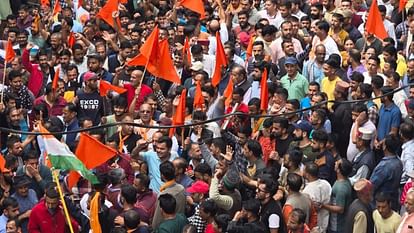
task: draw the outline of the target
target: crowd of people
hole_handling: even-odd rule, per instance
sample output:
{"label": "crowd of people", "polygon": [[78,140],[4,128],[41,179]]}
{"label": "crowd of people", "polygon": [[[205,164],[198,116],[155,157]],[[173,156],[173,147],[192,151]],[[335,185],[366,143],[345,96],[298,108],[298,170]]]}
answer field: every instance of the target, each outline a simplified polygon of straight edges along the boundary
{"label": "crowd of people", "polygon": [[[203,0],[145,0],[141,1],[123,0],[53,0],[49,1],[1,0],[0,17],[0,74],[3,78],[0,99],[0,144],[2,152],[0,163],[0,233],[126,232],[193,233],[311,233],[411,233],[414,225],[414,9],[411,2],[392,0],[365,1],[361,0]],[[99,182],[91,182],[82,176],[74,186],[69,184],[69,171],[52,169],[42,153],[41,137],[26,132],[38,132],[41,125],[76,154],[81,130],[118,153],[113,158],[91,169]],[[171,60],[174,68],[158,76],[154,72],[161,66],[147,62],[145,66],[130,65],[133,59],[149,52],[143,49],[156,29],[159,43],[167,41],[169,54],[164,60]],[[376,27],[385,28],[386,37],[366,25],[368,17],[376,17]],[[183,109],[185,127],[170,128],[177,124]],[[112,4],[117,8],[108,15],[102,11]],[[114,91],[101,93],[103,82]],[[15,56],[7,60],[10,45]],[[180,83],[172,83],[170,77],[180,77]]]}

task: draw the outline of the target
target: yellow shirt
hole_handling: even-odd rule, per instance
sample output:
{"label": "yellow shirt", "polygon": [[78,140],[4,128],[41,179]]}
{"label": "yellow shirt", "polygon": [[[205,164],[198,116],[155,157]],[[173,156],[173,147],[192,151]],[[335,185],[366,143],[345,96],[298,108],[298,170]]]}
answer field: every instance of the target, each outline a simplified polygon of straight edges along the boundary
{"label": "yellow shirt", "polygon": [[[326,93],[328,97],[328,100],[334,100],[334,91],[336,86],[336,82],[340,81],[341,80],[337,75],[334,80],[330,81],[328,77],[324,77],[321,82],[321,91]],[[331,102],[328,103],[328,107],[329,109],[332,107],[333,103]]]}
{"label": "yellow shirt", "polygon": [[[345,41],[345,40],[348,36],[348,34],[345,30],[341,29],[342,30],[338,33],[337,34],[341,41],[341,44],[344,45]],[[332,37],[335,34],[333,30],[332,29],[331,27],[328,33],[328,35]]]}
{"label": "yellow shirt", "polygon": [[[407,64],[405,59],[402,55],[398,54],[396,64],[397,62],[397,67],[396,71],[400,76],[402,80],[407,71]],[[382,53],[380,56],[379,54],[380,62],[380,66],[382,70],[384,67],[384,59]]]}
{"label": "yellow shirt", "polygon": [[388,218],[384,220],[376,209],[373,213],[373,218],[375,226],[376,233],[395,233],[397,230],[401,221],[401,216],[397,214],[397,213],[393,211],[392,215]]}

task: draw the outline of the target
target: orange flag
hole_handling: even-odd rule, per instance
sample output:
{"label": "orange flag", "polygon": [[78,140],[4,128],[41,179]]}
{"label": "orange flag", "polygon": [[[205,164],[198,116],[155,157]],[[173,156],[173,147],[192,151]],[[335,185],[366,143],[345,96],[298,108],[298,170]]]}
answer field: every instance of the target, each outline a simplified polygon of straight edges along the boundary
{"label": "orange flag", "polygon": [[55,16],[62,11],[62,10],[59,0],[55,0],[55,6],[54,4],[53,14],[51,15]]}
{"label": "orange flag", "polygon": [[186,8],[190,9],[190,10],[195,12],[199,14],[200,14],[200,19],[204,19],[205,17],[205,13],[204,4],[202,0],[183,0],[178,4],[185,7]]}
{"label": "orange flag", "polygon": [[106,81],[102,80],[100,80],[99,88],[99,92],[101,96],[106,96],[108,92],[109,91],[111,90],[117,92],[118,94],[122,94],[126,92],[127,90],[121,87],[113,85]]}
{"label": "orange flag", "polygon": [[141,46],[140,50],[140,54],[141,54],[154,64],[157,64],[158,61],[157,61],[159,50],[159,30],[158,26],[156,26],[148,37],[143,45]]}
{"label": "orange flag", "polygon": [[[105,21],[108,24],[114,28],[115,28],[114,20],[112,16],[112,14],[114,11],[118,11],[118,4],[119,4],[118,0],[108,0],[107,2],[100,10],[97,14],[96,17],[98,17]],[[121,28],[120,22],[119,18],[115,20],[118,25],[118,28]]]}
{"label": "orange flag", "polygon": [[387,31],[385,29],[383,21],[377,5],[377,0],[373,0],[370,8],[368,18],[366,22],[365,28],[367,32],[373,34],[380,39],[384,39],[389,36],[388,35]]}
{"label": "orange flag", "polygon": [[260,106],[260,110],[265,111],[267,111],[268,107],[268,101],[269,99],[268,94],[267,73],[267,68],[265,68],[262,74],[260,86],[261,86],[261,90],[260,97],[261,101]]}
{"label": "orange flag", "polygon": [[[186,89],[183,89],[181,94],[180,97],[178,105],[177,105],[175,113],[172,120],[173,121],[173,125],[183,125],[185,122],[185,118],[186,100],[187,94]],[[171,138],[173,136],[175,132],[175,128],[171,128],[169,134]]]}
{"label": "orange flag", "polygon": [[192,60],[190,48],[188,37],[186,37],[185,40],[183,50],[183,56],[186,56],[187,58],[188,64],[191,64],[191,60]]}
{"label": "orange flag", "polygon": [[56,90],[58,85],[58,82],[60,74],[60,68],[56,68],[58,69],[55,71],[54,77],[52,83],[52,90]]}
{"label": "orange flag", "polygon": [[68,44],[70,48],[72,48],[76,41],[75,36],[74,38],[74,33],[72,32],[70,32],[68,40]]}
{"label": "orange flag", "polygon": [[408,1],[406,0],[399,0],[399,12],[402,12],[404,9]]}
{"label": "orange flag", "polygon": [[[103,144],[99,141],[88,134],[81,132],[78,146],[75,153],[78,159],[83,162],[87,169],[92,169],[104,163],[113,157],[117,154],[116,150]],[[80,177],[79,173],[74,171],[70,171],[68,178],[68,186],[70,190],[78,181]]]}
{"label": "orange flag", "polygon": [[42,6],[50,6],[50,1],[48,0],[42,0],[40,1],[41,5]]}
{"label": "orange flag", "polygon": [[91,232],[96,233],[102,233],[102,229],[99,220],[99,213],[100,207],[99,209],[100,203],[100,193],[98,192],[96,192],[94,196],[91,200],[90,205],[90,224]]}
{"label": "orange flag", "polygon": [[255,40],[255,37],[253,36],[251,36],[249,42],[248,46],[246,50],[246,57],[247,59],[251,57],[252,56],[253,44]]}
{"label": "orange flag", "polygon": [[213,87],[215,87],[220,83],[222,70],[223,67],[227,66],[227,60],[224,49],[223,45],[220,38],[219,32],[216,32],[216,42],[217,46],[216,51],[216,62],[214,72],[212,79],[212,83]]}
{"label": "orange flag", "polygon": [[9,39],[6,46],[5,57],[6,63],[8,63],[12,61],[15,57],[16,55],[14,50],[13,49],[12,41]]}
{"label": "orange flag", "polygon": [[204,104],[204,99],[202,95],[202,90],[200,81],[197,81],[196,86],[194,98],[193,104],[194,108],[202,108]]}
{"label": "orange flag", "polygon": [[227,106],[229,106],[232,99],[233,89],[234,87],[233,82],[231,77],[230,76],[229,81],[225,90],[224,91],[223,96],[226,97],[225,104]]}
{"label": "orange flag", "polygon": [[0,154],[0,172],[3,172],[5,169],[6,162],[2,154]]}

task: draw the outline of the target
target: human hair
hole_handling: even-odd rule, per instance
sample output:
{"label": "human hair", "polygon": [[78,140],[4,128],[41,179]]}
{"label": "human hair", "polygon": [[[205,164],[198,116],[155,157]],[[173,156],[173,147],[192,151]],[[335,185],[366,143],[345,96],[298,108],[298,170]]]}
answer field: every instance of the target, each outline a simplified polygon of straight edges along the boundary
{"label": "human hair", "polygon": [[306,214],[302,209],[296,208],[295,209],[294,208],[290,214],[291,218],[293,216],[298,218],[298,223],[300,224],[304,224],[306,221]]}
{"label": "human hair", "polygon": [[274,177],[270,174],[262,174],[260,177],[259,184],[264,184],[265,186],[265,191],[268,192],[272,197],[277,192],[279,184],[276,178],[275,180]]}
{"label": "human hair", "polygon": [[394,154],[396,154],[400,147],[400,140],[394,135],[387,135],[384,140],[385,140],[384,145],[385,143],[386,150]]}
{"label": "human hair", "polygon": [[197,233],[197,228],[195,226],[191,224],[186,224],[188,225],[185,225],[182,232],[185,233]]}
{"label": "human hair", "polygon": [[207,116],[205,112],[197,110],[193,112],[193,115],[192,120],[206,121],[207,120]]}
{"label": "human hair", "polygon": [[[188,168],[188,164],[187,160],[181,157],[178,157],[174,159],[174,161],[178,161],[176,169],[177,169],[180,174],[184,174],[186,171],[187,166]],[[197,143],[193,143],[191,144],[195,144]]]}
{"label": "human hair", "polygon": [[294,108],[296,110],[298,110],[300,107],[300,103],[298,99],[289,99],[291,100],[287,100],[287,104],[291,104]]}
{"label": "human hair", "polygon": [[170,137],[166,136],[163,136],[159,138],[158,143],[160,144],[165,143],[168,149],[171,149],[172,145],[172,141]]}
{"label": "human hair", "polygon": [[243,209],[245,209],[247,211],[251,212],[254,216],[258,217],[260,212],[261,204],[259,200],[257,199],[250,199],[248,200],[247,200],[242,203]]}
{"label": "human hair", "polygon": [[322,21],[318,21],[316,24],[316,27],[320,30],[324,31],[327,34],[329,32],[330,26],[328,22],[324,20],[320,20]]}
{"label": "human hair", "polygon": [[129,184],[125,184],[121,186],[121,195],[124,199],[126,203],[131,204],[135,204],[137,201],[137,191],[135,187],[133,185]]}
{"label": "human hair", "polygon": [[136,179],[140,180],[140,184],[146,188],[147,189],[149,189],[150,184],[150,180],[149,178],[146,174],[140,173],[136,175],[135,178]]}
{"label": "human hair", "polygon": [[295,192],[299,192],[301,187],[302,187],[303,181],[301,176],[295,173],[289,173],[287,176],[287,184],[289,187],[289,189]]}
{"label": "human hair", "polygon": [[405,138],[403,139],[410,140],[414,138],[414,126],[412,124],[406,123],[405,122],[400,125],[400,135]]}
{"label": "human hair", "polygon": [[226,149],[226,145],[223,139],[224,138],[213,138],[211,144],[215,145],[214,146],[219,148],[221,153],[225,153]]}
{"label": "human hair", "polygon": [[176,199],[171,194],[168,193],[160,195],[158,199],[160,208],[166,213],[169,214],[174,214],[176,211]]}
{"label": "human hair", "polygon": [[29,151],[25,153],[24,160],[25,161],[27,161],[31,159],[38,160],[39,156],[37,151],[35,150],[29,150]]}
{"label": "human hair", "polygon": [[251,99],[250,99],[248,103],[248,106],[255,106],[259,109],[260,108],[260,104],[261,102],[259,98],[255,97]]}
{"label": "human hair", "polygon": [[366,105],[364,103],[360,102],[356,103],[352,106],[352,111],[355,112],[361,113],[362,112],[368,113],[368,109]]}
{"label": "human hair", "polygon": [[272,35],[277,32],[277,28],[273,25],[272,25],[268,24],[270,25],[265,25],[262,30],[262,36],[271,35]]}
{"label": "human hair", "polygon": [[16,135],[11,135],[11,136],[7,138],[7,142],[6,145],[8,149],[12,149],[12,147],[13,147],[15,143],[20,143],[21,141],[20,137]]}
{"label": "human hair", "polygon": [[301,162],[303,158],[303,153],[300,149],[296,148],[295,148],[288,151],[289,161],[294,164],[295,167],[299,167]]}
{"label": "human hair", "polygon": [[314,177],[318,177],[319,169],[318,165],[313,162],[309,162],[311,163],[306,164],[305,168],[305,172],[311,176]]}
{"label": "human hair", "polygon": [[20,72],[21,71],[11,70],[8,75],[8,80],[11,81],[16,78],[18,77],[22,77],[22,73]]}
{"label": "human hair", "polygon": [[364,81],[364,76],[360,73],[356,71],[352,73],[350,79],[351,77],[351,80],[361,83]]}
{"label": "human hair", "polygon": [[273,124],[278,124],[284,129],[288,129],[289,126],[289,122],[287,118],[283,117],[277,117],[273,119]]}
{"label": "human hair", "polygon": [[351,162],[345,158],[341,158],[340,161],[339,166],[338,166],[340,174],[341,174],[345,177],[349,177],[349,174],[350,176],[353,170],[353,167]]}
{"label": "human hair", "polygon": [[319,11],[323,11],[323,4],[320,2],[316,2],[310,5],[312,6],[309,7],[314,7],[318,9]]}
{"label": "human hair", "polygon": [[319,130],[315,130],[312,135],[312,138],[313,140],[321,143],[326,144],[328,140],[328,135],[325,130],[320,129]]}
{"label": "human hair", "polygon": [[138,213],[133,209],[131,209],[124,212],[124,224],[127,229],[133,229],[137,228],[140,223],[140,217]]}
{"label": "human hair", "polygon": [[364,83],[360,83],[359,86],[361,93],[365,93],[364,94],[366,98],[370,98],[372,95],[373,90],[371,85]]}
{"label": "human hair", "polygon": [[[381,76],[377,75],[376,74],[373,78],[372,76],[371,84],[373,88],[377,88],[378,89],[382,88],[384,84],[384,80]],[[370,98],[370,96],[367,96],[367,98]]]}
{"label": "human hair", "polygon": [[190,47],[192,48],[190,49],[192,54],[198,54],[196,55],[201,54],[203,53],[203,49],[201,45],[200,44],[196,44]]}
{"label": "human hair", "polygon": [[378,202],[385,202],[389,204],[390,206],[391,202],[391,197],[388,193],[382,192],[380,192],[376,194],[375,197],[375,201]]}
{"label": "human hair", "polygon": [[250,136],[252,132],[252,130],[250,126],[251,125],[242,125],[239,130],[239,133],[243,134],[247,136]]}
{"label": "human hair", "polygon": [[367,59],[370,60],[374,60],[378,66],[380,63],[380,59],[376,56],[371,56]]}
{"label": "human hair", "polygon": [[382,51],[383,53],[386,52],[391,56],[394,58],[396,58],[397,52],[396,47],[395,49],[394,45],[390,44],[388,45],[386,45],[383,49]]}
{"label": "human hair", "polygon": [[274,93],[275,94],[281,95],[282,98],[286,101],[287,101],[289,93],[288,95],[288,93],[287,89],[286,89],[282,87],[277,87]]}
{"label": "human hair", "polygon": [[247,148],[252,152],[255,157],[260,158],[262,157],[263,151],[262,153],[262,148],[258,141],[256,140],[248,139],[246,143]]}
{"label": "human hair", "polygon": [[194,172],[198,172],[203,175],[209,175],[207,176],[212,177],[212,172],[211,168],[208,164],[204,163],[200,163],[199,165],[194,168]]}
{"label": "human hair", "polygon": [[313,81],[309,83],[309,86],[317,86],[318,92],[320,89],[320,84],[318,83],[319,82]]}
{"label": "human hair", "polygon": [[119,95],[119,96],[114,97],[112,103],[115,108],[115,106],[123,108],[127,108],[128,104],[127,99],[123,96]]}
{"label": "human hair", "polygon": [[13,197],[8,197],[3,200],[2,207],[5,209],[9,208],[7,207],[17,208],[19,205],[18,201]]}
{"label": "human hair", "polygon": [[200,204],[200,209],[202,208],[204,212],[210,215],[210,217],[214,217],[216,215],[218,207],[214,200],[210,199],[208,199],[204,201]]}
{"label": "human hair", "polygon": [[51,186],[47,188],[46,189],[45,193],[46,197],[53,199],[59,198],[59,195],[56,187],[55,186]]}
{"label": "human hair", "polygon": [[174,180],[176,178],[175,169],[175,168],[172,162],[170,161],[163,161],[165,162],[161,163],[159,167],[161,175],[168,181]]}

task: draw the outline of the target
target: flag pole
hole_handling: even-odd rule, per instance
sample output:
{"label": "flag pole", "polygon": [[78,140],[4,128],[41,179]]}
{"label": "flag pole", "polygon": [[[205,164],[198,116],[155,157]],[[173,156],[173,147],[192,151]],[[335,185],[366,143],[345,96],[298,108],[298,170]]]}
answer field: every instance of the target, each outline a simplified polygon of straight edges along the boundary
{"label": "flag pole", "polygon": [[7,61],[5,58],[4,63],[3,75],[2,80],[2,89],[0,95],[1,93],[0,97],[1,99],[0,98],[0,103],[3,103],[4,92],[5,84],[5,80],[7,68]]}
{"label": "flag pole", "polygon": [[141,87],[142,83],[146,73],[148,64],[149,64],[149,60],[151,59],[148,59],[146,65],[145,65],[141,80],[140,81],[138,87]]}
{"label": "flag pole", "polygon": [[62,192],[58,177],[57,173],[58,171],[52,168],[52,171],[53,177],[57,185],[57,188],[59,193],[63,208],[66,219],[69,226],[70,232],[73,233],[74,233],[73,227],[71,222],[69,213],[64,199],[63,192]]}

